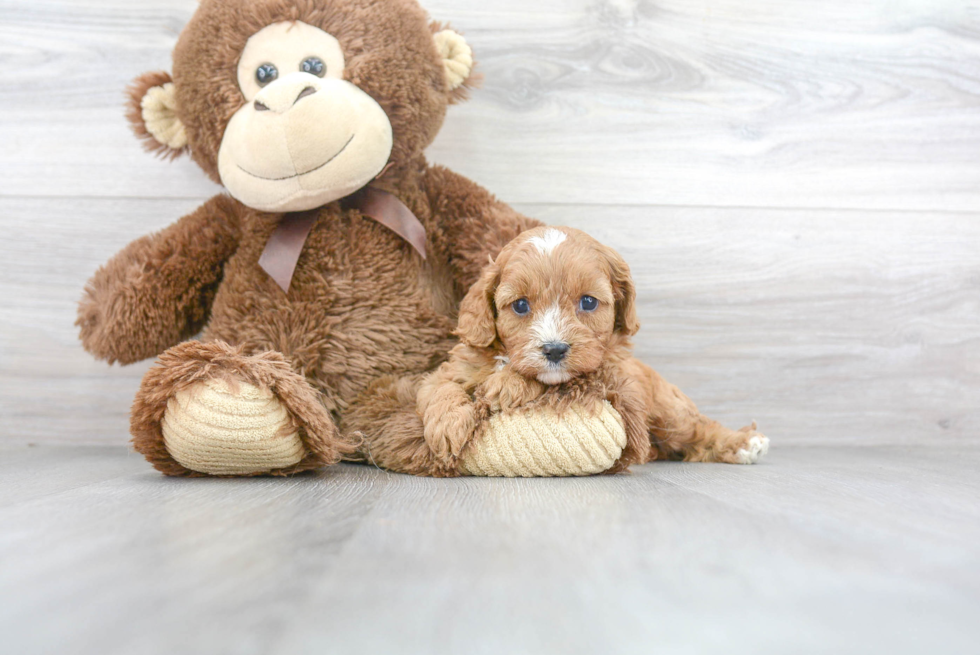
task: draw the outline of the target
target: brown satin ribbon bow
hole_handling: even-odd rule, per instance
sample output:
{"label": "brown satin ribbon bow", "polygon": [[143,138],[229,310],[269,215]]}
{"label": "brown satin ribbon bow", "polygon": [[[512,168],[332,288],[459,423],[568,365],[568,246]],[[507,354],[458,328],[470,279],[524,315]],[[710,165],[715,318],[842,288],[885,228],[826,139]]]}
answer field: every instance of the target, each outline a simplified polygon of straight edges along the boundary
{"label": "brown satin ribbon bow", "polygon": [[[268,241],[258,263],[287,294],[303,247],[318,216],[319,210],[285,214]],[[350,197],[345,204],[360,211],[363,215],[371,218],[393,231],[405,240],[425,259],[426,255],[426,235],[425,228],[411,210],[394,195],[373,187],[367,187]]]}

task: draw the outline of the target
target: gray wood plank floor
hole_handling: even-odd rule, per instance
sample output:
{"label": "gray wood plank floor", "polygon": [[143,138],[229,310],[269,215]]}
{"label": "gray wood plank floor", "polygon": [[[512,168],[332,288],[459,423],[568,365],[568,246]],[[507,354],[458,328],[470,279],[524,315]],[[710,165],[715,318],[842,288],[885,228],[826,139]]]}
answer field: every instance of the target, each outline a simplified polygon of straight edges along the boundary
{"label": "gray wood plank floor", "polygon": [[980,475],[980,448],[778,446],[763,464],[750,467],[657,463],[639,467],[630,475],[567,480],[419,479],[348,464],[289,480],[178,480],[163,478],[121,447],[44,447],[0,449],[0,651],[12,653],[460,653],[976,653],[980,638]]}

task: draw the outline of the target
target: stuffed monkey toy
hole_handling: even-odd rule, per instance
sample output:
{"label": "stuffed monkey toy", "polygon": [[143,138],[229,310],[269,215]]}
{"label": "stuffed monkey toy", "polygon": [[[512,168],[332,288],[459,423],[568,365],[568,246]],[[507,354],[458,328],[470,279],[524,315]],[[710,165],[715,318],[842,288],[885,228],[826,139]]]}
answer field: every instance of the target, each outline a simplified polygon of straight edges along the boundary
{"label": "stuffed monkey toy", "polygon": [[[84,347],[99,359],[126,364],[157,356],[131,407],[133,445],[162,473],[177,476],[289,475],[349,459],[417,475],[447,476],[467,473],[429,448],[415,400],[424,375],[442,364],[458,341],[455,331],[459,303],[489,262],[508,242],[539,223],[512,210],[478,185],[442,167],[427,164],[423,152],[437,134],[449,105],[463,100],[474,83],[474,55],[460,34],[430,21],[415,0],[203,0],[174,47],[172,71],[144,74],[131,86],[129,119],[148,148],[170,159],[187,153],[225,191],[162,231],[134,240],[94,274],[79,306],[77,323]],[[569,439],[607,435],[614,443],[625,443],[621,416],[587,414],[564,433],[561,418],[537,417],[531,411],[525,424],[546,421]],[[651,417],[651,453],[684,457],[693,451],[683,444],[663,450],[670,417]],[[485,443],[521,437],[513,427],[480,426]],[[599,473],[596,467],[569,466],[565,474]],[[713,444],[700,443],[698,458],[713,459]]]}

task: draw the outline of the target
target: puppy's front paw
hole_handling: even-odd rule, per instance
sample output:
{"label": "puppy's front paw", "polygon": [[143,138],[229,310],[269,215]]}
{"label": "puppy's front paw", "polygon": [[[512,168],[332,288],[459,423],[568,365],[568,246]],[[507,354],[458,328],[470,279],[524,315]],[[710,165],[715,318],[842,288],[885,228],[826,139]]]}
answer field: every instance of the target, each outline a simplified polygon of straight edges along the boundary
{"label": "puppy's front paw", "polygon": [[477,425],[476,409],[472,404],[468,403],[446,409],[437,415],[426,416],[424,422],[424,437],[427,444],[435,456],[443,462],[447,462],[459,456],[463,448],[472,437]]}
{"label": "puppy's front paw", "polygon": [[518,408],[540,397],[545,392],[545,386],[536,380],[529,380],[509,368],[503,368],[490,376],[481,386],[479,393],[488,404],[492,412],[507,411]]}
{"label": "puppy's front paw", "polygon": [[753,464],[759,461],[763,456],[767,454],[769,447],[769,439],[761,434],[755,432],[736,453],[737,464]]}

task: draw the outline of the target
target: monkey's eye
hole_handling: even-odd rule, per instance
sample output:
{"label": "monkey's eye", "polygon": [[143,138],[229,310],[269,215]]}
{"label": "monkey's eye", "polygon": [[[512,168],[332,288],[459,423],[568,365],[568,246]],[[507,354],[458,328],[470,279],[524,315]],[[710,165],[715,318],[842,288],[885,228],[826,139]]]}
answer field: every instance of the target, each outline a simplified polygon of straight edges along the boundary
{"label": "monkey's eye", "polygon": [[512,303],[512,308],[515,313],[520,316],[524,316],[530,312],[530,305],[527,299],[522,298],[517,300]]}
{"label": "monkey's eye", "polygon": [[309,57],[302,62],[300,66],[300,71],[302,72],[311,74],[322,78],[326,73],[326,65],[319,57]]}
{"label": "monkey's eye", "polygon": [[589,312],[595,311],[598,307],[599,301],[595,298],[588,295],[583,295],[580,300],[579,305],[582,311]]}
{"label": "monkey's eye", "polygon": [[278,78],[279,73],[276,67],[269,62],[258,67],[255,76],[260,87],[264,87]]}

